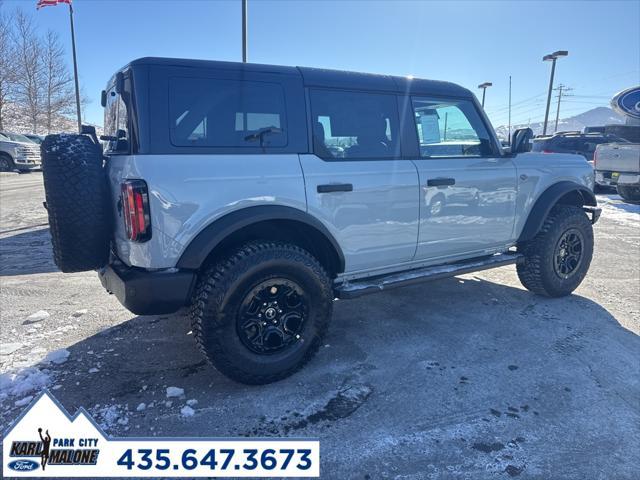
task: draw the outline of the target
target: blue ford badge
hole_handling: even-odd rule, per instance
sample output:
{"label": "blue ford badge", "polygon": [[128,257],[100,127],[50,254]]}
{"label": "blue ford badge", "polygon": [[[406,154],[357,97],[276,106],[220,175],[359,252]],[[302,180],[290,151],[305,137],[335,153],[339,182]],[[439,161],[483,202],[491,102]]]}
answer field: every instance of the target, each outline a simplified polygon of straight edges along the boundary
{"label": "blue ford badge", "polygon": [[8,466],[11,469],[15,471],[32,471],[38,468],[38,463],[34,461],[30,460],[16,460],[9,463]]}
{"label": "blue ford badge", "polygon": [[612,108],[619,113],[633,118],[640,119],[640,86],[636,86],[625,90],[615,95],[611,102]]}

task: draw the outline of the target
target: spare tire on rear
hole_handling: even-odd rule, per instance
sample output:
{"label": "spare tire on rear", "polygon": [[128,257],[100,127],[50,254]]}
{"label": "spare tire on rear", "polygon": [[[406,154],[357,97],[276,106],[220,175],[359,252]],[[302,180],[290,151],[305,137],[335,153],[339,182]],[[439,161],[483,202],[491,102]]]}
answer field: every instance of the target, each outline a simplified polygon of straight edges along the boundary
{"label": "spare tire on rear", "polygon": [[55,264],[64,272],[77,272],[97,269],[105,265],[108,259],[111,227],[108,206],[109,192],[103,164],[102,148],[87,135],[47,135],[41,146],[42,164],[47,207]]}

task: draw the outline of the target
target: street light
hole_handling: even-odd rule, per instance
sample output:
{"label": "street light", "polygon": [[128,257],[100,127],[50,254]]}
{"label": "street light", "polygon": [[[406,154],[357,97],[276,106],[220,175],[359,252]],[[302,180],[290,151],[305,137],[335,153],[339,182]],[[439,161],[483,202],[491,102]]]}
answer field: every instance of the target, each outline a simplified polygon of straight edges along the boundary
{"label": "street light", "polygon": [[555,52],[544,56],[542,61],[552,61],[552,65],[550,79],[546,109],[544,124],[543,129],[543,135],[546,135],[550,105],[551,98],[554,78],[556,61],[560,57],[564,57],[568,55],[568,51],[557,51]]}
{"label": "street light", "polygon": [[492,86],[492,83],[490,82],[486,82],[479,85],[477,87],[483,89],[482,100],[482,106],[484,109],[485,99],[486,89]]}

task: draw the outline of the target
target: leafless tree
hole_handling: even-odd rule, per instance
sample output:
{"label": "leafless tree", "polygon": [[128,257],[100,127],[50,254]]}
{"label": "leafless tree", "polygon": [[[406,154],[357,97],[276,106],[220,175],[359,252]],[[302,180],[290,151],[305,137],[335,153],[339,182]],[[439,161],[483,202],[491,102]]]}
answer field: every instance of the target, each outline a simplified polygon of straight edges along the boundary
{"label": "leafless tree", "polygon": [[17,69],[16,84],[16,99],[24,109],[30,123],[33,132],[36,133],[38,129],[39,118],[42,112],[42,103],[44,87],[44,75],[42,57],[42,49],[31,18],[20,9],[15,9],[15,25],[14,36],[16,48],[16,65]]}
{"label": "leafless tree", "polygon": [[44,126],[47,133],[51,133],[54,128],[55,119],[63,115],[71,114],[75,105],[75,101],[73,79],[65,63],[64,50],[56,33],[50,30],[46,34],[43,50],[43,72],[45,84],[44,87],[44,103],[43,107],[44,119]]}
{"label": "leafless tree", "polygon": [[0,0],[0,131],[5,128],[6,107],[14,90],[16,77],[15,64],[15,53],[9,20],[2,8],[2,3]]}

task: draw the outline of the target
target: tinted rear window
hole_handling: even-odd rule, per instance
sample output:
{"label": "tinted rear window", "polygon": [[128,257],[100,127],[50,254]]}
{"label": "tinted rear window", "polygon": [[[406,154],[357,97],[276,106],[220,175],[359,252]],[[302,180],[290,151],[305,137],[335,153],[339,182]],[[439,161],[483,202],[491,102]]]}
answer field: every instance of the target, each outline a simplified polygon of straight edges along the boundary
{"label": "tinted rear window", "polygon": [[395,96],[391,95],[357,92],[322,90],[311,90],[311,106],[312,112],[314,153],[322,158],[350,158],[355,159],[396,158],[400,156],[400,146],[398,138],[399,126]]}
{"label": "tinted rear window", "polygon": [[287,137],[284,92],[280,84],[261,82],[199,78],[171,78],[169,82],[169,98],[170,132],[171,143],[176,146],[247,147],[282,147],[287,145]]}

